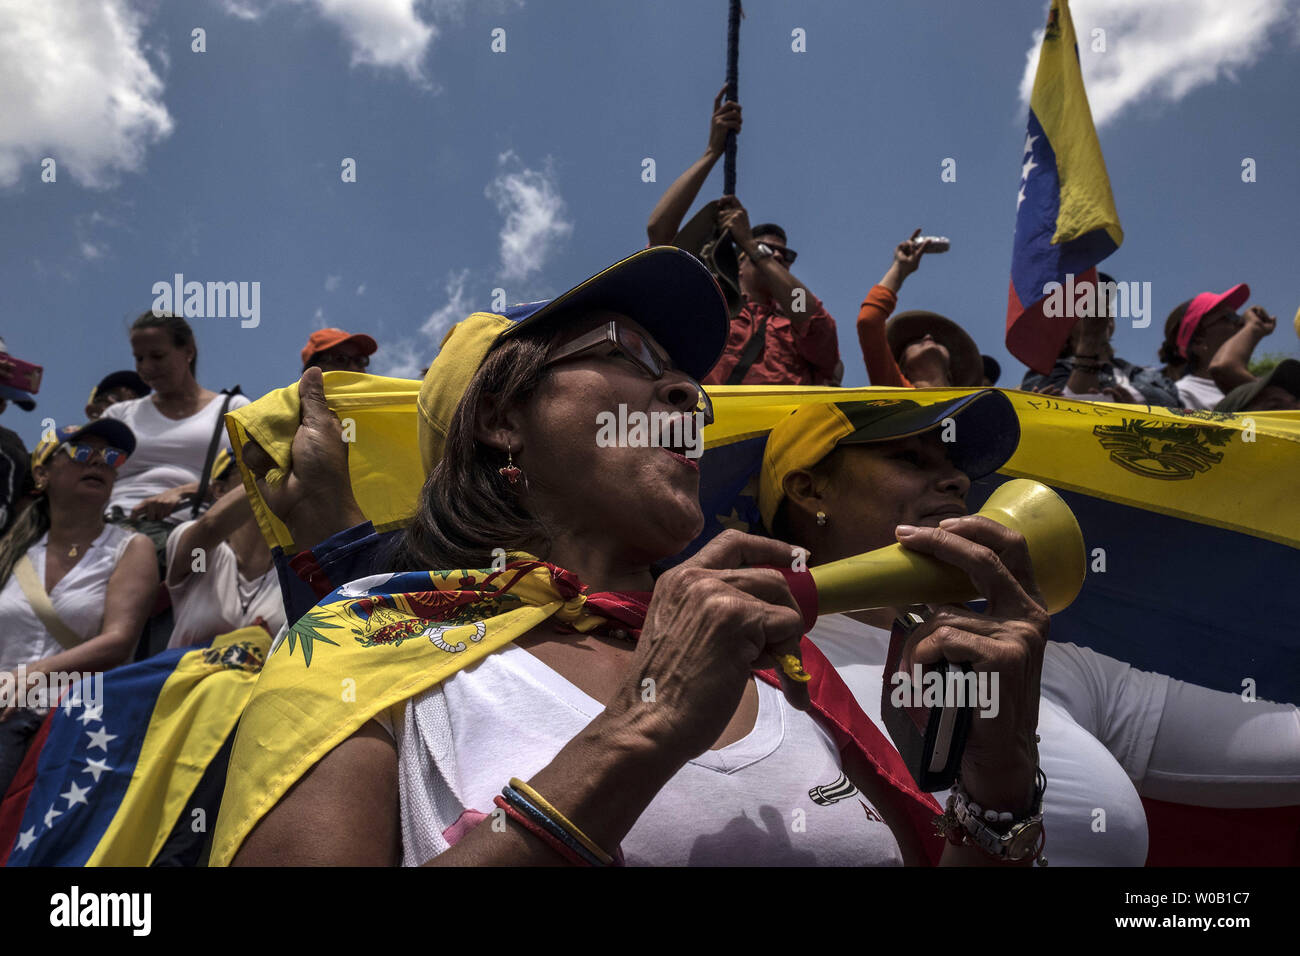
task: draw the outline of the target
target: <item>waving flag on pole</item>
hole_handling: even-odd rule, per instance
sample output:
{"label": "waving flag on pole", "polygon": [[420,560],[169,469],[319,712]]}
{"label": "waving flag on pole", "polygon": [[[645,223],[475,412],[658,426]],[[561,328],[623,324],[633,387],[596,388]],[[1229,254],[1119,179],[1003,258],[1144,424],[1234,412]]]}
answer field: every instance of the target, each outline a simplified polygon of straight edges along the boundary
{"label": "waving flag on pole", "polygon": [[[1074,30],[1067,0],[1052,0],[1031,97],[1019,193],[1007,315],[1006,345],[1011,353],[1034,370],[1047,374],[1051,369],[1081,309],[1075,308],[1075,290],[1088,289],[1095,303],[1095,266],[1121,246],[1123,236],[1083,83]],[[1048,283],[1060,283],[1064,293],[1049,297]]]}

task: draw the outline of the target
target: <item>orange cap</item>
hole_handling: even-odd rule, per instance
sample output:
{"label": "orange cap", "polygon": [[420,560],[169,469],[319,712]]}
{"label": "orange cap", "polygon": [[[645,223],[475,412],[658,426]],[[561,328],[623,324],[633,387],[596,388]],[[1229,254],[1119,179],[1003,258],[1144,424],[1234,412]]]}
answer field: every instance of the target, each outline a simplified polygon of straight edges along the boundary
{"label": "orange cap", "polygon": [[314,331],[309,337],[306,346],[300,351],[304,369],[308,364],[309,360],[319,352],[325,351],[345,342],[351,342],[360,347],[363,355],[370,355],[377,351],[377,344],[373,338],[365,334],[353,334],[337,328],[325,328]]}

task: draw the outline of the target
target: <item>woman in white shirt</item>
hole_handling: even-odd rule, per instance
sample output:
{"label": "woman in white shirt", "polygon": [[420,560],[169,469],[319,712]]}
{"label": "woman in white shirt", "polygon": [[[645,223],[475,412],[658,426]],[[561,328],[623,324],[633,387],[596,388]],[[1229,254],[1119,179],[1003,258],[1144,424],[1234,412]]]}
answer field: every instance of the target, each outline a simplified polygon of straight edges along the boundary
{"label": "woman in white shirt", "polygon": [[6,789],[42,719],[48,702],[26,691],[51,683],[44,675],[94,674],[122,664],[130,655],[156,593],[158,580],[153,550],[148,538],[104,522],[104,511],[117,471],[136,445],[129,429],[119,422],[103,419],[84,426],[65,426],[43,441],[33,454],[32,471],[39,497],[20,517],[0,541],[0,685],[7,693],[0,715],[0,791]]}
{"label": "woman in white shirt", "polygon": [[[1043,809],[1048,855],[1054,865],[1143,865],[1147,855],[1147,822],[1140,797],[1207,807],[1276,807],[1300,804],[1300,711],[1293,705],[1254,701],[1150,673],[1076,645],[1048,642],[1044,649],[1037,720],[1039,762],[1048,780]],[[1014,411],[1001,393],[984,392],[925,407],[909,402],[850,402],[802,407],[770,432],[764,462],[759,507],[776,537],[807,549],[820,565],[904,540],[904,528],[938,527],[950,531],[985,524],[992,544],[1018,536],[965,509],[970,482],[1000,468],[1015,450],[1019,433]],[[891,625],[900,608],[824,616],[808,636],[834,665],[866,713],[882,728],[884,678]],[[944,627],[967,611],[949,605],[918,636]],[[952,421],[951,442],[941,441],[945,421]]]}
{"label": "woman in white shirt", "polygon": [[[971,848],[937,844],[927,799],[904,821],[898,777],[862,765],[873,753],[834,743],[833,724],[805,711],[815,698],[799,672],[783,678],[783,694],[757,682],[752,672],[798,652],[804,627],[784,578],[766,566],[788,559],[785,545],[727,531],[685,563],[654,579],[650,564],[678,553],[700,532],[699,469],[680,446],[598,440],[601,412],[630,408],[663,420],[710,411],[698,381],[715,363],[726,341],[727,307],[699,261],[675,248],[655,247],[626,259],[553,302],[467,318],[446,338],[421,390],[421,444],[435,463],[395,566],[404,569],[487,567],[494,548],[534,553],[592,590],[649,600],[637,622],[578,633],[549,617],[497,652],[402,702],[401,713],[377,714],[316,762],[297,761],[293,788],[243,815],[241,770],[257,760],[256,733],[239,736],[215,842],[239,864],[557,864],[567,857],[537,827],[494,812],[495,795],[520,792],[511,775],[549,802],[545,825],[582,833],[601,854],[647,863],[900,863],[927,840],[945,864],[980,865],[990,860]],[[974,733],[985,746],[967,765],[970,787],[982,799],[1032,802],[1035,769],[1021,745],[1033,726],[1022,726],[1024,710],[1010,705]],[[1047,615],[1033,608],[1012,574],[986,580],[992,601],[1013,624],[993,623],[1001,641],[967,633],[970,644],[1029,669]],[[820,808],[809,792],[847,775],[864,799]],[[338,696],[337,684],[308,674],[294,692],[275,694],[269,706],[294,708],[296,694]],[[1002,681],[1008,700],[1023,702],[1036,687],[1009,677]],[[939,545],[943,557],[971,569],[989,561]],[[267,669],[295,666],[283,648],[272,653]],[[349,595],[388,578],[355,581]]]}
{"label": "woman in white shirt", "polygon": [[[153,539],[161,568],[166,537],[180,518],[172,516],[196,493],[207,450],[217,428],[223,402],[222,396],[200,385],[195,378],[197,348],[192,329],[182,317],[145,312],[131,326],[130,340],[138,374],[153,391],[150,395],[108,406],[102,417],[124,422],[136,436],[137,448],[122,469],[108,503],[115,519]],[[248,398],[238,394],[231,398],[227,411],[248,404]],[[228,447],[224,433],[221,441]]]}
{"label": "woman in white shirt", "polygon": [[179,524],[167,541],[167,583],[175,615],[169,648],[207,644],[215,636],[259,623],[273,635],[279,631],[286,617],[270,550],[260,532],[233,459],[225,450],[219,453],[210,475],[215,504],[196,520]]}

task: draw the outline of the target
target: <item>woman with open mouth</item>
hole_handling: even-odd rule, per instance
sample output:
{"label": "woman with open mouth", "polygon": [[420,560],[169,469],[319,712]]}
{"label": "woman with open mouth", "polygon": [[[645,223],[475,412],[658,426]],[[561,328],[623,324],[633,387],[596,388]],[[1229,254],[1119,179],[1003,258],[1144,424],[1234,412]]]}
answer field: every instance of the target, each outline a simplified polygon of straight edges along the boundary
{"label": "woman with open mouth", "polygon": [[[597,421],[614,410],[711,415],[710,401],[698,384],[724,349],[726,303],[703,265],[679,249],[656,247],[627,258],[553,301],[470,316],[449,334],[421,389],[419,440],[429,477],[395,560],[325,596],[271,653],[238,730],[212,849],[216,865],[380,864],[897,865],[903,863],[992,864],[982,851],[942,841],[933,824],[939,806],[912,785],[897,753],[865,717],[825,659],[801,638],[806,624],[778,566],[789,567],[789,546],[756,536],[726,531],[683,564],[654,578],[650,566],[681,551],[703,530],[698,468],[679,450],[634,442],[602,448]],[[995,572],[991,552],[967,540],[956,546],[930,535],[927,551],[980,574],[1020,616],[1000,648],[1026,678],[1002,680],[1005,734],[988,737],[967,784],[980,800],[1028,811],[1035,802],[1035,765],[1026,749],[1046,615],[1012,574]],[[819,803],[810,792],[843,776],[857,787],[862,799]],[[321,414],[308,397],[304,378],[304,416]]]}
{"label": "woman with open mouth", "polygon": [[135,449],[135,436],[124,423],[104,418],[82,426],[71,425],[49,432],[31,456],[37,497],[0,540],[0,693],[0,794],[7,788],[56,694],[86,677],[123,664],[131,655],[160,583],[150,539],[104,521],[104,510],[113,490],[117,471]]}

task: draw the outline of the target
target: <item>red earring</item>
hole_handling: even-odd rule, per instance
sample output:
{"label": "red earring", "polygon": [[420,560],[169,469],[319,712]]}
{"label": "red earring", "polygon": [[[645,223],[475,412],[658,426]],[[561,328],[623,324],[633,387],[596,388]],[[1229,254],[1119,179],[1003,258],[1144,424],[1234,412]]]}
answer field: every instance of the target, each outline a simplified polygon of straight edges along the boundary
{"label": "red earring", "polygon": [[508,451],[508,464],[498,469],[499,473],[512,485],[517,485],[522,474],[521,469],[513,464],[513,457],[512,452]]}

